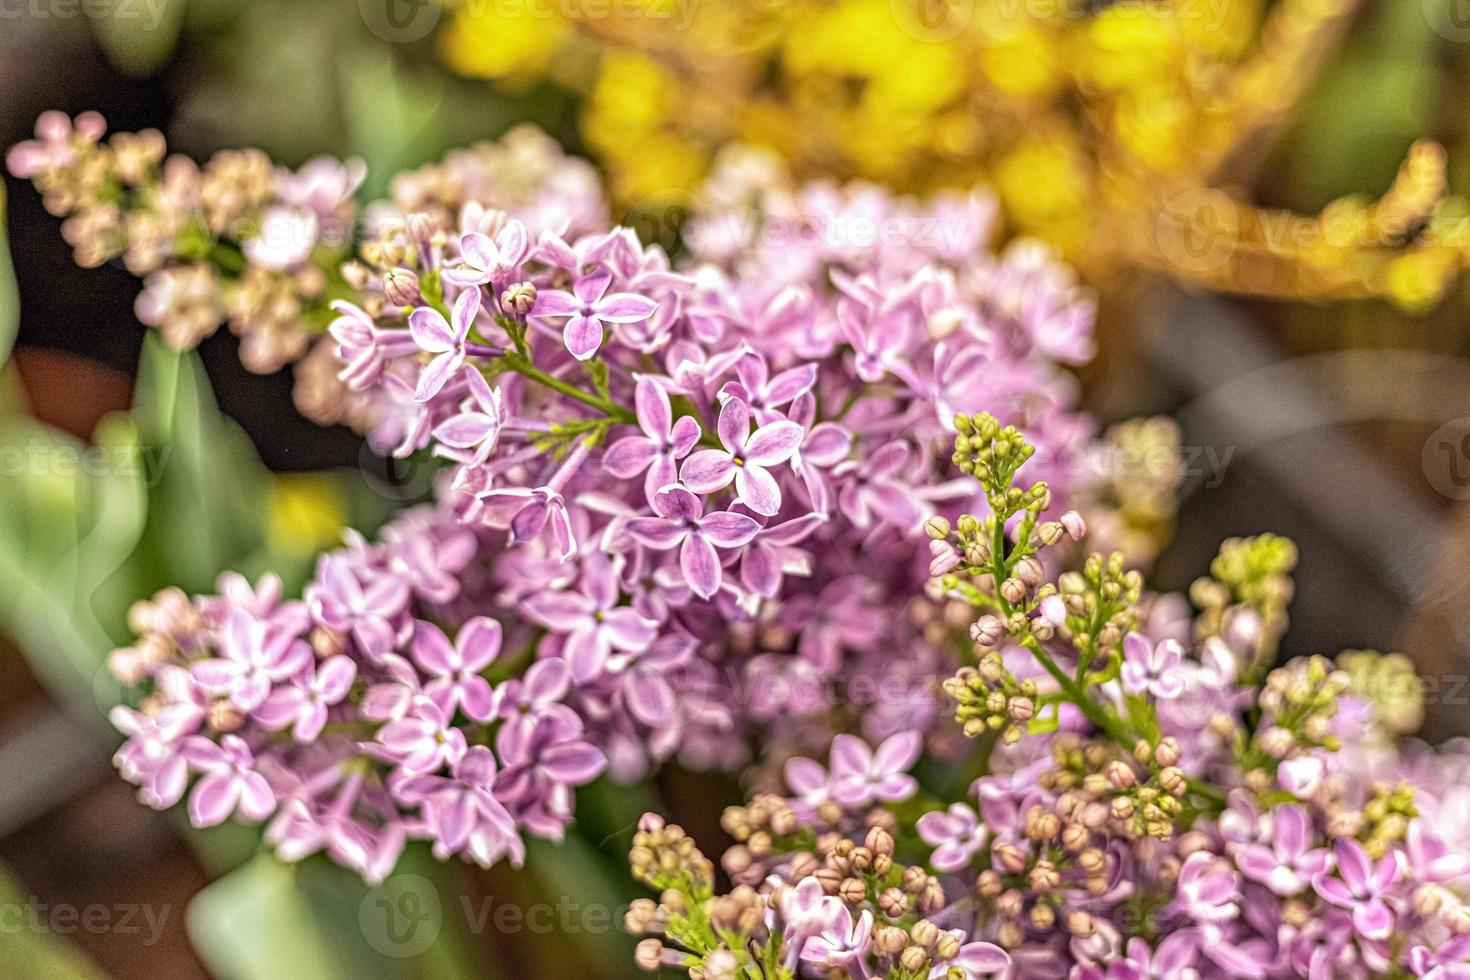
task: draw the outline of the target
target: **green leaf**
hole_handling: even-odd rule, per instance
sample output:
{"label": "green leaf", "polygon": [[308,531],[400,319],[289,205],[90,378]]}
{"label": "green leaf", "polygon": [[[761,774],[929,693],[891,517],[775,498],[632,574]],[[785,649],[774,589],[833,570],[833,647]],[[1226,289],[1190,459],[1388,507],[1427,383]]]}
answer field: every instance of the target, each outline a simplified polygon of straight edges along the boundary
{"label": "green leaf", "polygon": [[1034,716],[1028,723],[1027,730],[1029,735],[1046,734],[1057,731],[1059,727],[1059,711],[1054,711],[1048,714]]}
{"label": "green leaf", "polygon": [[545,902],[566,908],[579,917],[577,928],[567,930],[572,952],[582,967],[573,976],[622,975],[624,965],[632,962],[634,939],[622,930],[620,916],[624,906],[642,893],[626,873],[625,859],[614,864],[613,859],[577,833],[570,833],[562,842],[528,841],[525,870],[539,883]]}
{"label": "green leaf", "polygon": [[143,446],[151,453],[156,465],[149,517],[148,562],[162,584],[176,584],[191,592],[209,589],[218,572],[264,545],[263,503],[268,499],[269,476],[241,428],[219,412],[197,353],[169,350],[155,333],[148,334],[141,357],[133,413]]}
{"label": "green leaf", "polygon": [[8,362],[19,327],[20,309],[17,285],[10,256],[7,237],[8,213],[4,186],[0,184],[0,369],[4,368]]}
{"label": "green leaf", "polygon": [[410,848],[391,877],[371,889],[353,873],[318,856],[292,866],[264,853],[202,890],[186,912],[190,936],[212,974],[228,980],[279,980],[284,977],[310,977],[314,980],[463,976],[470,961],[463,948],[464,912],[444,865],[430,859],[422,848]]}
{"label": "green leaf", "polygon": [[598,358],[590,361],[583,362],[586,372],[593,383],[598,395],[605,399],[610,399],[609,384],[609,369],[607,364]]}
{"label": "green leaf", "polygon": [[109,629],[121,624],[121,610],[105,601],[105,583],[123,570],[143,533],[146,501],[142,459],[134,430],[124,417],[114,417],[99,428],[98,440],[91,448],[66,434],[25,418],[0,419],[0,446],[19,463],[0,472],[0,496],[8,505],[0,510],[0,628],[16,639],[40,677],[56,695],[95,712],[117,702],[119,692],[102,664],[116,637]]}
{"label": "green leaf", "polygon": [[184,15],[185,0],[91,0],[85,8],[99,43],[111,62],[123,72],[136,76],[145,76],[158,71],[170,58],[177,43]]}

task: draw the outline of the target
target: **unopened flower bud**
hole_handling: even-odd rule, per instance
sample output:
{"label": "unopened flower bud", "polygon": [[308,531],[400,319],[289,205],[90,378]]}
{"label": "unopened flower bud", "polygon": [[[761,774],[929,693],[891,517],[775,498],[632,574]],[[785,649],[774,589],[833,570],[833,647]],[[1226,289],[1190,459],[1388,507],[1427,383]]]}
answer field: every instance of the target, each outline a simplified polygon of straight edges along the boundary
{"label": "unopened flower bud", "polygon": [[641,969],[648,972],[654,972],[659,970],[662,964],[663,945],[658,939],[650,938],[639,942],[635,951],[635,963]]}
{"label": "unopened flower bud", "polygon": [[427,214],[420,212],[416,212],[406,216],[404,228],[407,236],[416,242],[427,243],[433,231],[433,223]]}
{"label": "unopened flower bud", "polygon": [[1067,610],[1065,602],[1060,595],[1050,595],[1041,601],[1038,608],[1039,618],[1054,629],[1059,629],[1065,626],[1066,622]]}
{"label": "unopened flower bud", "polygon": [[1025,584],[1017,578],[1011,577],[1001,583],[1000,592],[1007,602],[1014,605],[1022,601],[1025,597],[1027,589]]}
{"label": "unopened flower bud", "polygon": [[1045,893],[1053,890],[1060,885],[1061,879],[1058,870],[1050,861],[1041,860],[1032,868],[1029,877],[1032,888],[1039,893]]}
{"label": "unopened flower bud", "polygon": [[909,933],[914,943],[926,949],[933,949],[941,934],[938,926],[928,919],[920,919],[910,928]]}
{"label": "unopened flower bud", "polygon": [[1126,789],[1136,784],[1137,776],[1131,766],[1121,760],[1114,760],[1107,765],[1104,771],[1109,783],[1116,789]]}
{"label": "unopened flower bud", "polygon": [[1066,915],[1066,927],[1069,933],[1080,939],[1090,938],[1096,931],[1096,924],[1091,915],[1081,910],[1073,910]]}
{"label": "unopened flower bud", "polygon": [[983,647],[992,647],[999,642],[1005,631],[1003,622],[997,617],[992,615],[985,615],[972,624],[970,628],[970,636],[975,643]]}
{"label": "unopened flower bud", "polygon": [[412,270],[400,267],[396,267],[384,273],[383,281],[384,296],[389,303],[398,307],[411,306],[421,298],[419,278]]}
{"label": "unopened flower bud", "polygon": [[838,888],[838,897],[850,904],[856,904],[865,898],[867,889],[865,884],[860,878],[845,878]]}
{"label": "unopened flower bud", "polygon": [[1011,721],[1029,721],[1036,712],[1036,704],[1029,698],[1012,698],[1005,703],[1005,709],[1010,713]]}
{"label": "unopened flower bud", "polygon": [[872,931],[874,951],[881,956],[892,956],[904,949],[908,942],[908,935],[903,929],[885,924],[876,925]]}
{"label": "unopened flower bud", "polygon": [[526,315],[534,308],[537,298],[537,287],[529,281],[509,284],[502,293],[500,299],[501,310],[510,315]]}
{"label": "unopened flower bud", "polygon": [[1282,759],[1291,751],[1295,744],[1295,739],[1292,733],[1288,730],[1279,726],[1272,726],[1260,735],[1259,742],[1261,749],[1273,758]]}
{"label": "unopened flower bud", "polygon": [[1413,906],[1415,913],[1423,917],[1431,917],[1438,913],[1443,906],[1443,894],[1439,886],[1432,884],[1425,884],[1417,888],[1413,894]]}
{"label": "unopened flower bud", "polygon": [[929,957],[925,950],[915,945],[910,945],[903,950],[899,961],[902,968],[908,973],[919,973],[929,964]]}
{"label": "unopened flower bud", "polygon": [[1470,907],[1457,902],[1453,907],[1444,911],[1444,920],[1449,929],[1455,934],[1461,936],[1470,935]]}
{"label": "unopened flower bud", "polygon": [[994,853],[1002,868],[1011,873],[1019,873],[1025,869],[1027,861],[1027,852],[1013,844],[1004,843],[995,846]]}
{"label": "unopened flower bud", "polygon": [[1180,745],[1174,737],[1170,736],[1161,740],[1154,753],[1155,760],[1162,766],[1174,766],[1178,764],[1180,757]]}
{"label": "unopened flower bud", "polygon": [[1025,897],[1018,889],[1009,889],[999,896],[996,904],[998,912],[1007,917],[1014,917],[1019,915],[1025,906]]}
{"label": "unopened flower bud", "polygon": [[1068,511],[1059,518],[1059,522],[1068,534],[1074,541],[1079,540],[1086,534],[1086,524],[1083,518],[1075,511]]}
{"label": "unopened flower bud", "polygon": [[898,918],[904,915],[909,909],[910,901],[908,894],[899,888],[893,887],[885,890],[878,896],[878,904],[883,913],[891,918]]}
{"label": "unopened flower bud", "polygon": [[880,827],[871,828],[865,838],[865,846],[876,856],[892,856],[894,848],[894,841],[891,833]]}
{"label": "unopened flower bud", "polygon": [[216,732],[223,733],[233,732],[241,727],[244,722],[244,714],[240,709],[230,702],[221,700],[213,703],[208,710],[208,721],[210,729]]}
{"label": "unopened flower bud", "polygon": [[1187,788],[1187,780],[1182,770],[1174,766],[1163,768],[1159,774],[1159,781],[1164,790],[1174,796],[1182,796]]}
{"label": "unopened flower bud", "polygon": [[739,963],[734,954],[729,949],[721,948],[713,951],[705,957],[703,965],[703,974],[704,980],[735,980],[739,970]]}
{"label": "unopened flower bud", "polygon": [[947,519],[938,515],[927,518],[923,525],[925,533],[933,540],[946,540],[952,532],[951,524]]}
{"label": "unopened flower bud", "polygon": [[960,566],[962,557],[958,551],[946,541],[938,540],[931,540],[930,544],[931,558],[929,569],[929,576],[936,578],[948,574]]}

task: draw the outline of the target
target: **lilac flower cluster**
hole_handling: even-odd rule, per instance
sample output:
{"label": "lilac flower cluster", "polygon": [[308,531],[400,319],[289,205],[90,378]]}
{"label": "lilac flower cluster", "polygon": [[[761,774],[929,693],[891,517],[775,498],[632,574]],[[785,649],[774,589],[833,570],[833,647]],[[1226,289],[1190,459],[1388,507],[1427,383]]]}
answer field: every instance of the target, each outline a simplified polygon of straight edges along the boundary
{"label": "lilac flower cluster", "polygon": [[[160,330],[166,344],[183,350],[195,346],[225,322],[242,339],[241,359],[250,370],[267,374],[306,355],[333,316],[329,301],[371,288],[364,265],[353,261],[355,238],[378,236],[374,230],[411,212],[456,213],[463,201],[516,209],[524,218],[548,227],[589,229],[606,223],[598,178],[588,163],[564,157],[551,139],[529,126],[511,131],[500,141],[453,152],[445,161],[396,177],[392,201],[376,205],[366,217],[371,229],[362,236],[355,196],[366,174],[362,162],[315,157],[296,170],[278,166],[257,149],[220,151],[201,166],[182,154],[168,154],[165,138],[157,130],[115,134],[104,142],[105,122],[95,111],[75,118],[49,111],[36,122],[36,138],[14,146],[6,157],[9,171],[34,182],[49,212],[64,219],[62,231],[79,264],[90,268],[115,259],[146,281],[135,305],[139,320]],[[297,398],[308,413],[330,423],[341,420],[318,370]]]}
{"label": "lilac flower cluster", "polygon": [[1044,520],[1047,487],[1014,483],[1032,450],[1014,430],[961,416],[956,461],[984,485],[991,514],[928,524],[939,551],[937,585],[955,601],[978,609],[970,662],[945,683],[966,733],[975,737],[973,781],[914,777],[922,741],[909,732],[872,746],[851,734],[833,739],[828,766],[798,757],[784,767],[788,795],[761,795],[726,812],[724,827],[737,841],[720,862],[734,889],[717,895],[712,866],[678,828],[647,816],[630,852],[634,875],[662,893],[629,911],[629,927],[653,935],[639,946],[640,966],[679,966],[703,977],[1072,978],[1076,980],[1142,980],[1146,978],[1427,977],[1441,980],[1470,975],[1470,844],[1463,826],[1465,747],[1456,743],[1437,753],[1398,739],[1415,697],[1398,659],[1353,651],[1338,665],[1316,656],[1271,669],[1295,557],[1289,542],[1271,536],[1227,542],[1211,572],[1190,591],[1200,610],[1193,619],[1177,600],[1143,594],[1138,574],[1101,555],[1054,579],[1030,566],[1058,535]]}
{"label": "lilac flower cluster", "polygon": [[[525,834],[557,839],[572,816],[573,789],[602,772],[635,780],[672,756],[689,766],[734,769],[759,731],[775,760],[856,721],[870,739],[928,730],[944,713],[937,679],[955,667],[954,650],[931,642],[936,628],[924,593],[932,557],[921,522],[976,503],[976,486],[953,478],[946,428],[956,412],[994,404],[1028,424],[1059,496],[1087,491],[1059,461],[1093,426],[1074,406],[1075,384],[1061,365],[1089,357],[1092,302],[1064,270],[1030,247],[989,253],[991,206],[980,196],[923,204],[859,188],[817,188],[794,207],[812,223],[838,204],[882,222],[889,235],[862,243],[831,231],[800,264],[757,245],[677,263],[627,230],[590,231],[550,193],[518,193],[510,210],[482,206],[471,158],[456,157],[395,183],[395,201],[366,208],[368,236],[346,264],[325,350],[335,364],[337,408],[383,450],[444,460],[434,506],[402,515],[375,544],[358,538],[321,560],[302,601],[286,601],[271,579],[253,589],[231,575],[212,598],[166,593],[138,610],[139,643],[113,654],[114,671],[146,692],[138,710],[118,708],[120,770],[158,808],[186,799],[195,824],[268,819],[267,837],[287,859],[320,849],[373,879],[386,873],[406,838],[430,839],[441,856],[520,860]],[[856,704],[859,683],[882,697]]]}
{"label": "lilac flower cluster", "polygon": [[956,512],[975,498],[973,485],[951,479],[944,428],[956,411],[997,404],[1024,421],[1046,453],[1057,495],[1085,489],[1061,462],[1063,450],[1090,437],[1092,422],[1072,408],[1076,385],[1059,365],[1089,357],[1092,303],[1065,271],[1028,246],[996,256],[985,250],[992,210],[979,196],[924,204],[859,188],[815,188],[794,208],[810,224],[840,205],[888,228],[889,237],[854,242],[833,231],[800,256],[749,246],[677,264],[624,229],[571,236],[468,204],[449,227],[424,213],[410,218],[392,250],[403,264],[372,271],[390,297],[377,313],[343,301],[332,329],[346,382],[381,443],[400,455],[428,451],[453,463],[446,500],[465,520],[505,531],[510,547],[496,564],[518,613],[547,630],[540,655],[566,658],[579,689],[600,691],[615,773],[633,777],[677,743],[689,763],[729,765],[742,755],[741,733],[752,720],[797,743],[825,740],[835,688],[861,678],[886,697],[862,715],[871,736],[928,726],[941,702],[932,677],[947,666],[909,610],[922,593],[929,557],[917,527],[930,515]]}

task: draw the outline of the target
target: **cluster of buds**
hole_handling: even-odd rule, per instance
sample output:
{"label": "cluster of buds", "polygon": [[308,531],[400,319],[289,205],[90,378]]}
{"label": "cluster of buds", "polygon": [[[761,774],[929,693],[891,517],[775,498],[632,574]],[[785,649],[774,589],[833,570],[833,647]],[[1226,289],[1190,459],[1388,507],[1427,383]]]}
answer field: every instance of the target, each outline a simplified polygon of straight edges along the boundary
{"label": "cluster of buds", "polygon": [[1340,700],[1352,683],[1346,672],[1335,669],[1331,661],[1316,656],[1296,659],[1270,672],[1256,698],[1261,720],[1249,741],[1236,749],[1248,784],[1265,787],[1278,780],[1299,796],[1312,796],[1322,780],[1326,765],[1320,751],[1337,752],[1342,742],[1334,727]]}
{"label": "cluster of buds", "polygon": [[646,815],[639,825],[630,854],[630,863],[635,879],[659,890],[672,889],[698,894],[707,893],[713,886],[714,866],[698,849],[692,840],[677,825],[667,825],[657,815]]}
{"label": "cluster of buds", "polygon": [[[822,972],[844,964],[854,976],[882,976],[906,980],[934,976],[970,976],[966,962],[984,962],[990,970],[1005,967],[1005,955],[990,943],[967,943],[966,932],[937,924],[948,919],[949,900],[936,873],[922,865],[895,861],[894,816],[883,809],[846,815],[845,830],[799,817],[768,796],[726,812],[723,824],[745,842],[728,851],[723,862],[737,883],[728,893],[714,894],[690,868],[705,862],[681,831],[650,815],[640,826],[632,856],[635,877],[661,890],[659,899],[634,902],[624,920],[634,935],[647,935],[635,954],[638,966],[651,971],[673,964],[704,980],[752,976],[793,978],[806,966]],[[795,821],[785,836],[773,835],[772,824]]]}
{"label": "cluster of buds", "polygon": [[1089,542],[1096,547],[1123,552],[1131,567],[1146,567],[1172,536],[1179,492],[1186,476],[1179,425],[1168,417],[1133,418],[1108,427],[1090,455],[1090,466],[1099,481],[1093,498],[1081,507],[1090,528]]}
{"label": "cluster of buds", "polygon": [[94,267],[115,259],[146,282],[136,304],[140,320],[159,329],[170,347],[191,348],[225,321],[242,339],[242,361],[252,370],[268,373],[301,356],[329,317],[326,303],[336,264],[347,255],[356,208],[352,198],[365,173],[362,163],[316,158],[295,172],[274,166],[265,153],[252,149],[220,151],[201,166],[181,154],[168,155],[165,140],[157,130],[116,134],[104,141],[105,122],[94,112],[71,119],[60,113],[45,113],[37,123],[36,139],[15,146],[7,161],[12,174],[34,181],[49,212],[63,219],[63,232],[81,266]]}
{"label": "cluster of buds", "polygon": [[[1018,680],[1005,669],[1003,658],[997,651],[991,650],[982,657],[977,667],[964,666],[944,681],[943,689],[956,704],[955,717],[966,735],[973,738],[988,732],[1000,731],[1002,740],[1010,745],[1023,737],[1026,725],[1035,717],[1037,710],[1037,685],[1033,679]],[[987,634],[993,628],[1000,629],[996,617],[985,617],[974,625],[974,631]]]}
{"label": "cluster of buds", "polygon": [[[871,750],[846,733],[833,739],[830,768],[795,758],[785,767],[793,798],[764,797],[727,813],[725,828],[740,841],[724,861],[743,898],[767,895],[763,930],[717,948],[724,935],[678,945],[699,955],[650,947],[646,963],[692,963],[705,976],[882,976],[890,980],[975,980],[1012,967],[1021,976],[1172,977],[1458,976],[1470,963],[1470,836],[1464,832],[1466,749],[1400,751],[1392,738],[1394,719],[1354,686],[1397,667],[1355,652],[1338,668],[1321,656],[1294,660],[1268,673],[1259,668],[1283,618],[1294,551],[1283,539],[1265,537],[1228,543],[1210,578],[1193,589],[1210,599],[1193,620],[1179,598],[1147,595],[1121,555],[1090,557],[1079,570],[1031,583],[1017,596],[1002,587],[1030,559],[1047,568],[1048,529],[1029,492],[1011,493],[1027,444],[986,417],[963,422],[958,455],[980,478],[993,515],[926,522],[939,569],[930,597],[945,603],[930,624],[955,633],[968,621],[954,607],[968,607],[974,659],[946,681],[971,756],[909,775],[922,743],[898,736]],[[643,920],[673,924],[668,902],[644,909]],[[972,922],[972,933],[947,939],[944,926]],[[760,967],[745,974],[710,970],[736,962]],[[950,773],[986,773],[968,785]]]}
{"label": "cluster of buds", "polygon": [[1083,662],[1090,664],[1119,650],[1123,637],[1138,624],[1136,610],[1142,596],[1143,580],[1138,570],[1127,568],[1123,552],[1113,552],[1108,555],[1093,554],[1086,559],[1081,570],[1062,574],[1057,582],[1058,592],[1067,617],[1067,636]]}
{"label": "cluster of buds", "polygon": [[1362,819],[1355,835],[1363,844],[1365,851],[1375,859],[1383,857],[1396,845],[1406,840],[1410,822],[1419,816],[1414,785],[1405,782],[1395,784],[1377,783],[1371,787],[1371,795],[1362,811]]}
{"label": "cluster of buds", "polygon": [[1210,575],[1196,580],[1190,588],[1190,599],[1199,610],[1197,632],[1202,636],[1229,634],[1231,626],[1226,611],[1244,609],[1254,612],[1250,629],[1258,634],[1254,644],[1259,659],[1268,663],[1288,625],[1286,610],[1294,594],[1292,574],[1297,562],[1297,547],[1289,539],[1270,533],[1224,540],[1210,567]]}
{"label": "cluster of buds", "polygon": [[1383,654],[1368,650],[1351,650],[1340,653],[1336,659],[1339,669],[1347,673],[1350,681],[1350,692],[1370,706],[1375,720],[1385,731],[1397,735],[1415,732],[1423,722],[1425,710],[1425,695],[1424,682],[1416,673],[1413,662],[1401,653]]}
{"label": "cluster of buds", "polygon": [[[1072,733],[1061,733],[1050,743],[1054,767],[1039,774],[1038,785],[1065,796],[1068,816],[1090,815],[1083,824],[1093,831],[1105,826],[1111,837],[1127,839],[1151,837],[1166,841],[1173,837],[1189,790],[1188,780],[1180,766],[1181,749],[1177,739],[1165,736],[1155,745],[1141,738],[1129,754],[1105,738],[1084,739]],[[1099,818],[1106,813],[1106,824]]]}

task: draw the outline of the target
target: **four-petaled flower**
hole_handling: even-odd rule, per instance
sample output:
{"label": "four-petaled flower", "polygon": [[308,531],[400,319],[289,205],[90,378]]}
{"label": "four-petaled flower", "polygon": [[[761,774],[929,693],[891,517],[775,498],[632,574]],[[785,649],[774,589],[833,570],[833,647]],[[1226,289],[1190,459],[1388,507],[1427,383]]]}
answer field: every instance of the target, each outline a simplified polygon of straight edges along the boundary
{"label": "four-petaled flower", "polygon": [[498,768],[492,751],[485,746],[470,746],[452,766],[452,777],[422,773],[404,780],[396,790],[404,800],[423,802],[425,816],[436,837],[435,850],[445,857],[463,848],[479,824],[488,824],[495,834],[507,842],[519,840],[514,817],[491,792]]}
{"label": "four-petaled flower", "polygon": [[324,626],[345,633],[349,632],[364,654],[375,658],[389,651],[394,643],[395,631],[391,622],[405,609],[410,597],[406,583],[397,576],[375,576],[365,589],[348,559],[339,555],[327,555],[319,562],[317,580],[307,594],[313,617]]}
{"label": "four-petaled flower", "polygon": [[917,831],[922,840],[935,848],[930,862],[936,870],[946,872],[958,870],[968,864],[972,858],[985,844],[989,836],[988,829],[980,823],[974,810],[964,803],[954,803],[945,811],[936,810],[923,814],[917,822]]}
{"label": "four-petaled flower", "polygon": [[562,335],[567,349],[577,360],[585,360],[595,355],[603,340],[605,323],[636,323],[649,317],[658,306],[654,301],[632,293],[606,294],[612,278],[611,272],[602,271],[577,278],[571,291],[550,290],[539,293],[530,315],[534,317],[566,317]]}
{"label": "four-petaled flower", "polygon": [[311,664],[311,649],[305,642],[288,630],[273,627],[240,611],[235,611],[226,622],[220,638],[221,657],[202,661],[193,665],[191,673],[201,689],[212,694],[228,696],[233,704],[242,711],[249,712],[260,706],[271,691],[272,683],[285,680]]}
{"label": "four-petaled flower", "polygon": [[501,391],[497,388],[492,389],[479,370],[469,370],[464,373],[469,395],[461,407],[461,412],[441,422],[433,431],[433,435],[443,445],[462,452],[461,461],[477,465],[483,464],[495,448],[502,428],[507,420],[507,413]]}
{"label": "four-petaled flower", "polygon": [[235,735],[226,734],[218,744],[201,736],[192,736],[185,741],[180,752],[192,768],[205,773],[190,794],[188,809],[191,822],[195,827],[203,828],[219,824],[237,810],[248,820],[261,821],[275,809],[276,798],[265,778],[253,769],[254,757],[244,741]]}
{"label": "four-petaled flower", "polygon": [[663,386],[652,378],[640,377],[635,388],[635,402],[638,425],[645,435],[624,437],[610,447],[603,461],[604,468],[618,479],[630,479],[646,469],[645,495],[651,501],[657,492],[677,480],[676,461],[687,456],[702,434],[699,424],[693,417],[685,415],[674,421],[669,396]]}
{"label": "four-petaled flower", "polygon": [[487,680],[479,674],[499,655],[502,639],[501,624],[482,615],[470,619],[461,627],[453,645],[438,626],[422,620],[417,622],[413,640],[413,657],[420,669],[433,678],[424,685],[423,693],[436,704],[446,717],[452,718],[457,708],[474,722],[487,722],[493,713],[493,692]]}
{"label": "four-petaled flower", "polygon": [[403,717],[385,724],[378,732],[377,738],[386,755],[409,773],[432,772],[455,761],[465,752],[467,745],[464,731],[452,725],[450,720],[434,701],[426,697],[420,697]]}
{"label": "four-petaled flower", "polygon": [[829,773],[833,796],[837,801],[851,808],[865,806],[872,802],[896,802],[911,796],[917,788],[917,781],[906,772],[917,759],[922,747],[921,735],[915,731],[904,731],[890,736],[874,750],[860,737],[844,733],[834,737],[831,749]]}
{"label": "four-petaled flower", "polygon": [[522,608],[529,619],[555,632],[566,634],[564,653],[575,681],[587,681],[599,675],[614,649],[630,652],[645,651],[657,635],[657,624],[645,618],[630,607],[620,606],[617,576],[610,562],[602,554],[593,554],[588,558],[582,574],[579,591],[548,591],[529,597]]}
{"label": "four-petaled flower", "polygon": [[722,583],[722,565],[715,548],[735,548],[749,543],[760,530],[759,524],[747,515],[726,511],[704,514],[701,501],[684,487],[670,486],[653,496],[653,508],[659,516],[632,518],[626,525],[627,533],[640,543],[659,551],[680,547],[679,562],[686,582],[695,593],[706,599],[715,595]]}
{"label": "four-petaled flower", "polygon": [[422,369],[413,397],[421,402],[430,400],[442,390],[449,379],[459,372],[466,362],[468,337],[480,309],[481,293],[479,287],[473,286],[460,293],[453,306],[450,322],[433,307],[418,307],[409,317],[410,332],[414,340],[422,350],[437,355]]}
{"label": "four-petaled flower", "polygon": [[1392,933],[1396,916],[1382,897],[1396,882],[1399,870],[1398,856],[1391,851],[1373,863],[1363,846],[1354,839],[1343,837],[1337,840],[1334,849],[1337,874],[1320,873],[1312,881],[1314,889],[1327,902],[1351,912],[1353,925],[1358,934],[1369,940],[1385,940]]}
{"label": "four-petaled flower", "polygon": [[1287,805],[1276,808],[1271,815],[1272,841],[1270,846],[1258,843],[1244,845],[1236,854],[1236,863],[1247,878],[1261,883],[1279,896],[1288,897],[1302,891],[1316,876],[1328,870],[1332,863],[1332,854],[1324,848],[1312,849],[1313,828],[1310,816],[1301,806]]}
{"label": "four-petaled flower", "polygon": [[254,711],[254,717],[268,729],[277,730],[292,726],[293,738],[298,742],[313,742],[321,732],[328,718],[328,708],[342,701],[350,689],[356,674],[356,666],[349,656],[337,655],[328,658],[314,668],[309,665],[296,674],[288,685],[275,688],[267,699]]}
{"label": "four-petaled flower", "polygon": [[1123,640],[1124,660],[1120,671],[1124,689],[1131,694],[1140,695],[1146,692],[1157,698],[1168,700],[1177,697],[1184,692],[1188,676],[1182,667],[1183,653],[1178,641],[1167,639],[1154,646],[1142,633],[1128,633]]}
{"label": "four-petaled flower", "polygon": [[779,511],[782,499],[780,487],[767,468],[789,460],[800,447],[805,432],[799,424],[788,420],[772,421],[751,432],[749,407],[738,399],[729,397],[722,406],[717,425],[717,435],[724,449],[707,449],[693,453],[683,464],[680,475],[682,482],[695,493],[706,494],[722,489],[734,481],[738,499],[753,511],[766,516],[773,516]]}
{"label": "four-petaled flower", "polygon": [[721,397],[740,399],[751,408],[757,423],[762,424],[784,418],[779,409],[811,389],[816,380],[817,370],[814,362],[787,369],[770,378],[766,357],[752,351],[742,357],[734,367],[740,380],[725,383],[720,392]]}
{"label": "four-petaled flower", "polygon": [[512,219],[506,221],[493,240],[488,236],[479,232],[469,232],[460,238],[461,266],[442,270],[442,280],[451,285],[463,287],[502,283],[526,258],[529,251],[529,241],[526,227],[520,220]]}

